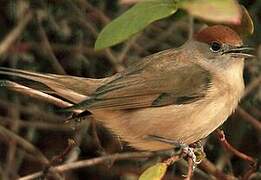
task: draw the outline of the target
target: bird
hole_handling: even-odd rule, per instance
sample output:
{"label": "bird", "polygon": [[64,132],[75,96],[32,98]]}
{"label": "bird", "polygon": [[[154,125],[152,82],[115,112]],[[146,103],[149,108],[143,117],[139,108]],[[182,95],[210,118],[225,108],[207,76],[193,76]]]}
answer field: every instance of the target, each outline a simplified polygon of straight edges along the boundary
{"label": "bird", "polygon": [[[228,26],[222,25],[213,25],[202,29],[180,47],[168,49],[142,58],[122,71],[108,77],[97,79],[71,76],[67,75],[45,74],[16,69],[0,67],[0,74],[16,76],[38,82],[46,85],[49,89],[48,93],[55,94],[75,104],[63,110],[68,111],[81,110],[90,112],[91,116],[108,129],[114,134],[118,136],[129,145],[139,150],[150,151],[158,151],[173,148],[171,144],[146,137],[161,137],[185,144],[191,144],[205,138],[223,123],[231,114],[236,108],[244,92],[244,83],[243,76],[244,60],[253,56],[249,53],[250,47],[244,46],[242,40],[238,33]],[[44,89],[35,87],[37,90],[44,91]]]}

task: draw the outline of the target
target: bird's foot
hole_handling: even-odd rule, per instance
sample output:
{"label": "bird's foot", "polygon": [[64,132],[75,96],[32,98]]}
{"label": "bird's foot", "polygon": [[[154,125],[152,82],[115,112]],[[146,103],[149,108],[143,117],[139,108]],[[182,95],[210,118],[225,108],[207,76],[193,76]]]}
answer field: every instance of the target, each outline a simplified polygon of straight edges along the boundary
{"label": "bird's foot", "polygon": [[180,144],[180,148],[183,155],[183,157],[187,157],[191,159],[192,161],[193,167],[192,165],[193,169],[194,170],[198,163],[199,165],[201,162],[205,157],[205,155],[203,147],[200,141],[197,142],[193,144],[189,145],[182,143]]}
{"label": "bird's foot", "polygon": [[175,154],[179,153],[181,157],[187,157],[191,159],[192,159],[193,169],[194,170],[197,164],[201,163],[201,162],[205,157],[205,155],[203,147],[200,141],[197,142],[190,145],[188,145],[182,142],[158,136],[152,135],[150,135],[145,138],[148,139],[153,140],[165,143],[172,145],[175,149]]}

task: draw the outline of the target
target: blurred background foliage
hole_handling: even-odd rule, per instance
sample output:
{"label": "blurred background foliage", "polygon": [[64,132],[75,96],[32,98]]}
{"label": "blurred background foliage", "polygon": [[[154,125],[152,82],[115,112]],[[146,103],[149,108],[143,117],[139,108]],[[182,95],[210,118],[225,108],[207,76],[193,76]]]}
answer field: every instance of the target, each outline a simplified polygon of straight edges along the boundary
{"label": "blurred background foliage", "polygon": [[[105,25],[125,11],[130,6],[115,0],[37,0],[2,0],[0,8],[0,66],[16,68],[46,73],[54,73],[96,78],[100,78],[111,75],[143,57],[165,49],[180,46],[187,40],[192,26],[190,17],[183,11],[179,11],[172,16],[149,25],[146,29],[127,41],[112,48],[96,52],[93,48],[98,34]],[[0,88],[0,124],[31,142],[49,159],[53,158],[63,152],[68,145],[68,139],[76,138],[79,143],[63,160],[69,162],[78,159],[88,159],[106,154],[133,150],[127,146],[121,146],[119,140],[102,127],[91,122],[71,123],[65,125],[66,116],[56,112],[58,108],[38,100]],[[246,39],[246,43],[256,49],[256,59],[247,62],[244,74],[248,94],[241,100],[240,107],[223,126],[228,141],[241,151],[256,158],[260,158],[261,140],[260,136],[261,96],[260,82],[261,48],[261,0],[239,0],[246,7],[254,21],[255,31],[253,35]],[[105,163],[64,173],[66,179],[136,179],[144,169],[159,161],[159,158],[144,158]],[[14,179],[43,169],[42,165],[20,148],[15,141],[8,141],[0,134],[0,179]],[[238,177],[243,176],[249,167],[248,163],[224,151],[214,136],[210,135],[205,141],[205,150],[208,158],[215,166],[226,174]],[[181,174],[186,174],[187,166],[184,161],[179,161],[169,169],[165,179],[181,178]],[[210,179],[214,176],[197,167],[193,179]],[[193,26],[195,32],[205,24],[195,18]],[[251,174],[251,179],[261,179],[259,172]],[[13,40],[7,41],[11,32]],[[2,42],[9,42],[9,46],[5,46]]]}

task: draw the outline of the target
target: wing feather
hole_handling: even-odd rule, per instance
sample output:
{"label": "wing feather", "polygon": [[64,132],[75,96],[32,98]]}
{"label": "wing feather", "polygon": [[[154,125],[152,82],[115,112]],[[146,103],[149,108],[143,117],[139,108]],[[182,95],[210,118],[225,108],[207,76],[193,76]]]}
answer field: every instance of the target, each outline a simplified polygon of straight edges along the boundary
{"label": "wing feather", "polygon": [[96,89],[94,93],[90,95],[90,98],[80,103],[68,108],[67,110],[78,109],[109,109],[113,110],[141,108],[155,106],[163,106],[173,104],[181,104],[191,102],[199,99],[205,95],[210,83],[210,73],[198,65],[191,62],[181,62],[181,55],[174,51],[169,50],[164,52],[166,53],[155,54],[144,59],[139,63],[132,66],[122,73],[116,74],[112,80]]}

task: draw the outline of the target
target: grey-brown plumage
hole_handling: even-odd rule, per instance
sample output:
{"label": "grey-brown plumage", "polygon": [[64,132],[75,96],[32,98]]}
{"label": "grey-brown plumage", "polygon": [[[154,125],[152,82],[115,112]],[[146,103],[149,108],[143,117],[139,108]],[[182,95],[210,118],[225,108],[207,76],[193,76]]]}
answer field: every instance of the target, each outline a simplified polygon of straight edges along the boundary
{"label": "grey-brown plumage", "polygon": [[160,52],[144,58],[137,63],[129,67],[124,71],[107,78],[101,79],[93,79],[47,74],[42,74],[13,69],[4,68],[0,68],[0,74],[14,75],[33,80],[44,84],[52,90],[47,93],[54,93],[76,104],[66,110],[80,109],[87,110],[91,112],[94,118],[101,122],[133,147],[144,150],[158,150],[170,148],[170,145],[156,141],[146,139],[146,136],[151,135],[159,136],[189,144],[204,138],[224,122],[236,107],[243,92],[244,87],[242,74],[243,72],[244,57],[250,56],[242,51],[248,49],[241,46],[242,42],[239,36],[232,30],[226,26],[217,25],[205,29],[201,31],[191,40],[186,43],[179,49],[171,49]]}
{"label": "grey-brown plumage", "polygon": [[[129,68],[125,71],[116,75],[111,81],[97,88],[95,92],[91,94],[89,99],[75,106],[74,108],[93,109],[108,109],[113,110],[142,108],[156,106],[161,106],[173,104],[181,104],[198,99],[205,95],[210,82],[210,76],[209,72],[205,70],[198,65],[193,63],[178,63],[182,57],[182,54],[176,51],[168,50],[151,56],[144,59],[139,63]],[[192,86],[194,89],[188,89],[187,86]],[[161,64],[158,64],[160,60]]]}

